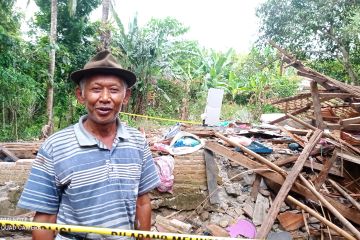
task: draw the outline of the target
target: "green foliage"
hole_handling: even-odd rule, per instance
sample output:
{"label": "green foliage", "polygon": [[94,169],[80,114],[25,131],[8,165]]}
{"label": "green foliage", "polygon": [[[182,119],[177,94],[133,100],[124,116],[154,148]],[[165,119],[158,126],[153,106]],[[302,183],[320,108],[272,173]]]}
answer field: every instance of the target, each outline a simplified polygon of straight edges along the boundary
{"label": "green foliage", "polygon": [[[360,1],[349,1],[343,0],[339,1],[325,0],[268,0],[258,9],[257,14],[262,23],[261,28],[263,34],[262,39],[271,39],[294,53],[301,58],[309,58],[328,61],[335,61],[339,59],[349,78],[352,82],[359,83],[358,70],[360,62],[355,59],[355,55],[358,55],[359,51],[358,47],[359,43],[359,18],[360,14],[359,9],[360,5]],[[325,74],[332,74],[331,68],[324,68]],[[339,79],[346,79],[345,74]]]}
{"label": "green foliage", "polygon": [[[49,46],[50,7],[49,2],[44,0],[35,0],[41,10],[36,15],[36,20],[29,35],[31,41],[24,41],[19,31],[20,15],[12,11],[12,1],[0,10],[0,16],[7,16],[0,20],[0,42],[2,51],[0,55],[0,87],[4,93],[0,98],[0,141],[20,139],[31,139],[39,136],[41,128],[46,120],[46,87],[48,76],[49,52],[52,47],[56,47],[55,95],[54,110],[55,130],[60,129],[78,121],[79,116],[86,113],[84,107],[77,103],[74,93],[75,86],[68,78],[69,74],[75,70],[81,69],[88,60],[99,48],[100,33],[109,29],[112,33],[111,51],[120,59],[123,66],[135,72],[139,81],[133,89],[132,101],[126,111],[153,116],[174,119],[182,118],[200,122],[206,103],[207,91],[210,87],[221,88],[225,91],[222,112],[222,119],[227,120],[239,119],[246,122],[263,111],[275,111],[266,104],[268,98],[288,96],[294,93],[297,89],[295,74],[289,70],[280,75],[280,63],[273,50],[266,48],[254,48],[249,54],[239,55],[232,49],[223,53],[201,48],[197,42],[181,39],[189,29],[173,18],[153,19],[144,26],[139,26],[136,15],[126,31],[118,15],[113,13],[116,25],[103,26],[98,22],[88,23],[89,13],[100,4],[100,0],[80,1],[59,0],[58,25],[58,41],[56,46]],[[120,117],[132,126],[156,128],[160,125],[174,125],[174,122],[137,119],[126,116]],[[329,61],[324,61],[324,66],[328,67]],[[71,14],[68,8],[76,9]],[[334,61],[334,68],[339,67]],[[72,5],[76,2],[77,6]]]}

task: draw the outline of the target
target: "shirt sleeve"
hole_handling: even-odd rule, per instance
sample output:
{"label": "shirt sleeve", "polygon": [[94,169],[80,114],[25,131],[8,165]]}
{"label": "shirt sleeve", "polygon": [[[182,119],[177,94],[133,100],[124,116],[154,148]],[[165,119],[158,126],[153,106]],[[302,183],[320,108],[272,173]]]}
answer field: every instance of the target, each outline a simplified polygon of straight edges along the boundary
{"label": "shirt sleeve", "polygon": [[140,180],[138,195],[142,195],[150,191],[160,185],[160,178],[154,162],[152,158],[151,153],[149,149],[148,145],[145,141],[143,160],[142,166],[142,170]]}
{"label": "shirt sleeve", "polygon": [[43,147],[41,147],[33,163],[31,171],[19,201],[18,203],[18,207],[31,210],[33,211],[51,214],[57,214],[60,202],[61,196],[61,192],[59,188],[56,183],[53,160]]}

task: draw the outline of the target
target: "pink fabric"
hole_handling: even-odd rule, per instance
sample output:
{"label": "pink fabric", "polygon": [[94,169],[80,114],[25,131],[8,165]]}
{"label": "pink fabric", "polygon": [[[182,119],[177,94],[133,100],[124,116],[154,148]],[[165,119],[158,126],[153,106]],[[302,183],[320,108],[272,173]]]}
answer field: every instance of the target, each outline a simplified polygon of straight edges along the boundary
{"label": "pink fabric", "polygon": [[160,182],[161,182],[157,189],[161,192],[167,192],[172,193],[173,187],[174,178],[173,174],[174,166],[174,159],[172,156],[168,155],[169,156],[162,156],[154,158],[154,161],[157,167],[160,177]]}
{"label": "pink fabric", "polygon": [[239,220],[237,223],[232,225],[226,229],[228,231],[231,238],[235,238],[239,236],[239,235],[243,237],[250,238],[254,238],[256,235],[256,228],[254,224],[251,221],[244,219],[243,220]]}

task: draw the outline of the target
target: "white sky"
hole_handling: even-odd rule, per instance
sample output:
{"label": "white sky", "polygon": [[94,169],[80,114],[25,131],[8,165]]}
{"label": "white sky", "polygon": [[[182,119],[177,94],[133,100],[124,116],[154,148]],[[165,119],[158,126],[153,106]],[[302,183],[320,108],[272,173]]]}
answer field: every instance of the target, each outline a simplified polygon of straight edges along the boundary
{"label": "white sky", "polygon": [[[191,27],[187,36],[188,39],[197,40],[203,46],[217,50],[225,51],[231,47],[235,49],[240,53],[246,53],[257,38],[258,32],[258,20],[255,14],[256,7],[265,0],[114,0],[115,4],[115,9],[126,27],[130,19],[137,13],[139,24],[142,25],[152,18],[164,18],[168,16],[174,17],[185,25]],[[16,5],[20,8],[26,11],[26,17],[31,17],[36,8],[32,0],[26,10],[24,6],[28,0],[18,0]],[[92,20],[101,20],[101,7],[90,16]]]}

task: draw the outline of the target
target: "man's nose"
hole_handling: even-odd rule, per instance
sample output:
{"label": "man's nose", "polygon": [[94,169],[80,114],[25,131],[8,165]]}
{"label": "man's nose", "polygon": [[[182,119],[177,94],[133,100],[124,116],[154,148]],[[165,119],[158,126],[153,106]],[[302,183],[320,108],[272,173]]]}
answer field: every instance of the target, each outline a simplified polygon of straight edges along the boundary
{"label": "man's nose", "polygon": [[100,97],[100,101],[109,101],[110,99],[110,93],[108,89],[104,88],[102,92],[101,93]]}

